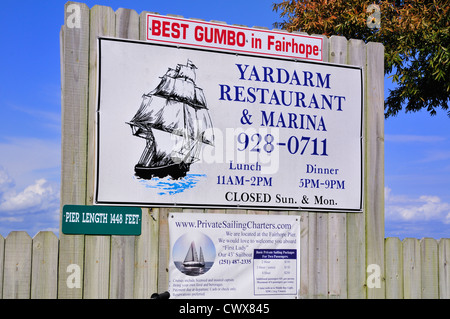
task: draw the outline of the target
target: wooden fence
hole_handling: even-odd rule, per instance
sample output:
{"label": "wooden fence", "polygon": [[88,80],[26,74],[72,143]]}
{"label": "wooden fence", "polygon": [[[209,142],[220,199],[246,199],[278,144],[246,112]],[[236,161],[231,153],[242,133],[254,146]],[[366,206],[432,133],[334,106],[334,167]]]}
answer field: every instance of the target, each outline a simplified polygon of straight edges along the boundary
{"label": "wooden fence", "polygon": [[[216,213],[279,214],[299,214],[301,223],[301,245],[300,250],[301,278],[299,290],[301,298],[402,298],[417,297],[448,298],[450,287],[448,260],[450,255],[450,243],[448,239],[437,241],[432,239],[400,241],[394,238],[384,239],[384,47],[380,44],[334,36],[328,38],[322,35],[324,61],[362,66],[364,76],[364,209],[362,213],[326,213],[232,210],[201,210],[165,208],[142,208],[142,232],[140,236],[104,236],[64,235],[61,231],[59,240],[53,233],[41,232],[33,238],[22,232],[12,232],[6,239],[0,238],[0,292],[4,298],[149,298],[152,293],[165,291],[168,286],[168,273],[169,245],[167,215],[172,211]],[[60,31],[62,92],[62,150],[61,205],[89,205],[93,204],[95,163],[95,140],[94,136],[97,86],[97,36],[104,36],[145,40],[145,11],[141,13],[128,9],[118,9],[115,13],[110,7],[96,6],[89,8],[83,3],[68,2],[65,6],[65,22]]]}
{"label": "wooden fence", "polygon": [[[74,272],[73,266],[63,271],[58,265],[59,261],[59,240],[53,232],[39,232],[33,239],[25,232],[16,231],[9,234],[6,238],[0,237],[0,298],[9,299],[54,299],[60,297],[58,286],[58,278],[65,283],[66,287],[74,287],[67,289],[79,290],[83,289],[75,287],[78,273]],[[368,266],[367,279],[368,289],[379,289],[389,299],[450,299],[450,239],[435,240],[430,238],[419,239],[407,238],[402,241],[397,238],[388,238],[384,240],[385,252],[385,263],[383,272],[385,276],[379,279],[384,283],[383,288],[377,288],[377,281],[371,279],[372,271]],[[142,282],[138,282],[142,277],[142,265],[135,252],[139,250],[140,243],[137,237],[104,236],[110,247],[111,261],[105,275],[105,298],[148,298],[153,292],[157,291],[157,286],[151,283],[144,287]],[[85,272],[96,271],[95,261],[85,265]],[[343,297],[329,294],[318,296],[301,295],[302,298],[319,297]],[[300,278],[303,286],[305,278]],[[84,278],[79,278],[81,283]],[[329,272],[328,277],[333,275]]]}

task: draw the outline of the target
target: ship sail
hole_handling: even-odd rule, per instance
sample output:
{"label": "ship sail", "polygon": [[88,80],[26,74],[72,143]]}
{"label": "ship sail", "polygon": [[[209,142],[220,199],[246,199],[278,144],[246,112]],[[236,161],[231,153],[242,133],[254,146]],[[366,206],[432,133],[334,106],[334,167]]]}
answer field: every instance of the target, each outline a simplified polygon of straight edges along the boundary
{"label": "ship sail", "polygon": [[199,262],[204,264],[204,258],[202,249],[200,246],[200,253]]}
{"label": "ship sail", "polygon": [[183,265],[186,267],[204,267],[205,264],[203,254],[201,247],[200,248],[200,259],[198,256],[194,241],[193,243],[192,241],[191,244],[189,248],[184,261],[183,260]]}
{"label": "ship sail", "polygon": [[[212,122],[208,110],[205,96],[202,89],[196,85],[196,66],[188,59],[186,65],[178,64],[175,69],[169,68],[165,74],[161,77],[161,81],[153,91],[143,95],[141,104],[137,112],[128,124],[132,127],[132,135],[146,139],[146,146],[135,169],[136,174],[143,178],[162,177],[170,175],[173,179],[185,176],[191,164],[198,160],[201,144],[214,146],[214,138]],[[169,139],[161,136],[161,132],[169,135]]]}

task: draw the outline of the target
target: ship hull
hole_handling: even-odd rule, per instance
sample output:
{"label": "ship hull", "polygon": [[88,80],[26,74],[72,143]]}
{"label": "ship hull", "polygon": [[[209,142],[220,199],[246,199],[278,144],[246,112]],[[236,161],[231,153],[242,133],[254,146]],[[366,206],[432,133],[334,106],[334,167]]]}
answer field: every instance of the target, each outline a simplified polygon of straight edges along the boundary
{"label": "ship hull", "polygon": [[194,262],[184,262],[183,265],[184,267],[189,268],[202,268],[206,265],[205,264],[200,262],[196,262],[192,261]]}
{"label": "ship hull", "polygon": [[135,174],[139,177],[145,179],[150,179],[156,177],[163,178],[169,176],[174,179],[178,179],[186,176],[187,172],[189,171],[190,165],[185,163],[173,163],[175,164],[170,164],[166,166],[160,167],[148,167],[141,165],[137,164],[135,167]]}

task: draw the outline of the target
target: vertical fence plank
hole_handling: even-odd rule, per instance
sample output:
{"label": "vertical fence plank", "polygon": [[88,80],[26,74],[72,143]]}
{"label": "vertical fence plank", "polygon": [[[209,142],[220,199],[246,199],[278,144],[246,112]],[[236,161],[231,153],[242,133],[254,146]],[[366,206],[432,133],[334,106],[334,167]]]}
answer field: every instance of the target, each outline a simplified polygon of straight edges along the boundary
{"label": "vertical fence plank", "polygon": [[402,243],[403,245],[402,249],[403,251],[403,265],[404,287],[403,287],[405,299],[420,299],[421,297],[422,284],[421,281],[421,265],[420,244],[418,239],[410,238],[405,238]]}
{"label": "vertical fence plank", "polygon": [[109,297],[109,269],[110,245],[109,236],[98,236],[86,235],[85,258],[84,294],[83,297],[87,299],[105,299]]}
{"label": "vertical fence plank", "polygon": [[[90,20],[89,61],[89,96],[88,119],[88,137],[87,160],[87,171],[86,204],[92,204],[94,195],[95,149],[95,136],[96,114],[97,102],[96,98],[97,92],[97,61],[98,57],[97,46],[98,36],[115,36],[115,12],[109,7],[96,5],[91,9]],[[110,248],[111,240],[110,236],[85,236],[85,255],[84,298],[108,298],[109,294],[110,252]]]}
{"label": "vertical fence plank", "polygon": [[300,298],[308,298],[309,294],[309,247],[309,214],[306,212],[302,212],[298,215],[300,215],[300,272]]}
{"label": "vertical fence plank", "polygon": [[[79,3],[67,2],[64,8],[64,25],[61,29],[61,54],[62,88],[61,96],[62,102],[61,169],[61,208],[67,204],[82,205],[86,203],[86,165],[88,86],[89,48],[89,9],[85,4]],[[67,235],[62,234],[60,222],[60,241],[58,291],[58,298],[82,298],[82,288],[68,288],[66,281],[67,268],[70,264],[77,264],[83,277],[84,235]]]}
{"label": "vertical fence plank", "polygon": [[[365,213],[354,213],[352,214],[347,214],[347,266],[348,294],[348,298],[355,299],[361,299],[366,298],[366,290],[365,288],[366,280],[365,244],[366,239],[365,224]],[[366,44],[361,40],[350,39],[348,42],[348,47],[347,62],[348,64],[362,67],[363,75],[363,83],[367,72],[366,63]]]}
{"label": "vertical fence plank", "polygon": [[367,43],[367,68],[365,100],[366,104],[365,143],[366,147],[365,152],[365,184],[364,182],[365,196],[366,232],[366,247],[367,265],[374,264],[378,265],[382,271],[381,276],[381,284],[380,288],[369,288],[367,292],[367,297],[372,299],[377,298],[384,298],[385,294],[384,267],[384,157],[384,48],[382,44],[378,43]]}
{"label": "vertical fence plank", "polygon": [[309,286],[308,293],[308,298],[328,298],[328,267],[327,256],[328,250],[327,243],[327,226],[328,226],[326,213],[309,213],[309,220],[308,229],[309,233],[308,240],[308,268],[309,272],[308,277],[308,282]]}
{"label": "vertical fence plank", "polygon": [[170,212],[179,212],[181,209],[169,208],[160,208],[159,223],[159,244],[158,267],[158,290],[154,291],[159,293],[168,290],[169,279],[168,276],[168,272],[170,253],[170,249],[168,220]]}
{"label": "vertical fence plank", "polygon": [[53,232],[47,231],[41,231],[33,238],[32,245],[32,262],[31,285],[31,299],[56,299],[57,295],[57,280],[58,262],[59,240]]}
{"label": "vertical fence plank", "polygon": [[[307,269],[308,273],[307,284],[308,282],[307,294],[302,297],[307,298],[328,298],[328,262],[327,258],[328,250],[328,243],[327,236],[328,232],[327,213],[315,213],[307,212],[308,216],[307,220],[308,222],[307,227],[304,231],[308,238],[308,252],[307,256],[308,260],[308,264]],[[328,62],[329,50],[329,40],[327,36],[321,35],[313,35],[323,38],[323,50],[322,54],[324,62]]]}
{"label": "vertical fence plank", "polygon": [[1,234],[0,236],[0,299],[4,298],[3,297],[3,281],[4,265],[5,257],[4,259],[4,254],[5,248],[4,250],[5,240]]}
{"label": "vertical fence plank", "polygon": [[130,9],[119,8],[116,12],[115,35],[116,37],[121,38],[130,39],[134,39],[139,40],[139,17],[138,13],[134,10]]}
{"label": "vertical fence plank", "polygon": [[20,231],[13,231],[6,237],[5,244],[5,257],[3,291],[3,299],[30,299],[31,277],[32,239],[26,232]]}
{"label": "vertical fence plank", "polygon": [[347,298],[347,243],[346,220],[346,213],[330,213],[328,217],[328,284],[329,288],[328,289],[329,298]]}
{"label": "vertical fence plank", "polygon": [[[109,294],[110,298],[126,298],[128,299],[133,297],[134,291],[134,273],[135,251],[135,236],[111,236],[110,285],[110,290]],[[116,17],[115,28],[115,36],[119,38],[139,39],[139,16],[136,11],[128,9],[119,8],[115,13]]]}
{"label": "vertical fence plank", "polygon": [[[150,208],[152,209],[142,208],[142,224],[141,235],[135,238],[135,269],[134,292],[134,298],[141,299],[149,299],[152,293],[157,291],[158,286],[158,266],[159,244],[159,232],[160,208]],[[146,36],[146,17],[147,11],[144,11],[139,14],[139,29],[138,38],[141,40],[145,40]]]}
{"label": "vertical fence plank", "polygon": [[[84,272],[84,235],[60,235],[58,279],[58,298],[63,299],[79,299],[83,297],[83,280],[82,280]],[[80,271],[80,287],[72,286],[74,287],[69,287],[67,283],[67,279],[73,272],[70,271],[72,265],[76,265]]]}
{"label": "vertical fence plank", "polygon": [[438,258],[437,243],[435,239],[429,238],[425,238],[420,241],[421,249],[421,270],[422,292],[422,299],[435,299],[439,298],[438,279]]}
{"label": "vertical fence plank", "polygon": [[[450,299],[450,238],[444,238],[439,240],[439,254],[438,258],[439,262],[439,299]],[[1,252],[0,255],[1,257]]]}
{"label": "vertical fence plank", "polygon": [[88,98],[89,36],[89,9],[85,4],[68,2],[65,7],[64,25],[61,30],[61,40],[62,100],[62,158],[61,163],[62,167],[61,178],[61,205],[68,204],[84,204],[86,192],[86,179],[87,112]]}
{"label": "vertical fence plank", "polygon": [[112,299],[128,299],[133,298],[134,286],[135,264],[134,266],[135,256],[135,252],[134,248],[135,240],[134,236],[111,236],[111,259],[110,263],[111,271],[110,269],[109,298]]}
{"label": "vertical fence plank", "polygon": [[96,153],[95,128],[97,121],[96,116],[97,112],[97,89],[98,55],[97,48],[99,36],[115,36],[116,26],[115,28],[116,16],[111,7],[96,5],[91,8],[90,17],[89,54],[89,93],[88,118],[87,174],[86,203],[93,204],[94,192],[95,167]]}
{"label": "vertical fence plank", "polygon": [[135,267],[134,290],[134,299],[149,299],[152,293],[157,291],[158,273],[158,262],[159,240],[159,209],[155,208],[153,209],[142,208],[142,224],[141,235],[135,238]]}
{"label": "vertical fence plank", "polygon": [[[347,298],[347,293],[347,218],[346,213],[328,213],[328,294],[330,298]],[[341,64],[347,64],[347,38],[340,36],[332,36],[329,40],[329,62]]]}
{"label": "vertical fence plank", "polygon": [[397,238],[387,238],[385,242],[385,253],[386,291],[386,299],[403,299],[403,258],[402,245],[401,241]]}

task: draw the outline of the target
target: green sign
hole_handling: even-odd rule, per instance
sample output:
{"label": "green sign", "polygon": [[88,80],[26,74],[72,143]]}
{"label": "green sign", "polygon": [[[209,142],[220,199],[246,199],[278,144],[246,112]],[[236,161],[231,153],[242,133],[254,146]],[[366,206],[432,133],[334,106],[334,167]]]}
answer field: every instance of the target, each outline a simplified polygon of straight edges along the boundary
{"label": "green sign", "polygon": [[140,235],[141,231],[142,213],[139,207],[98,206],[70,205],[66,205],[63,207],[62,224],[62,233],[67,234],[107,235]]}

